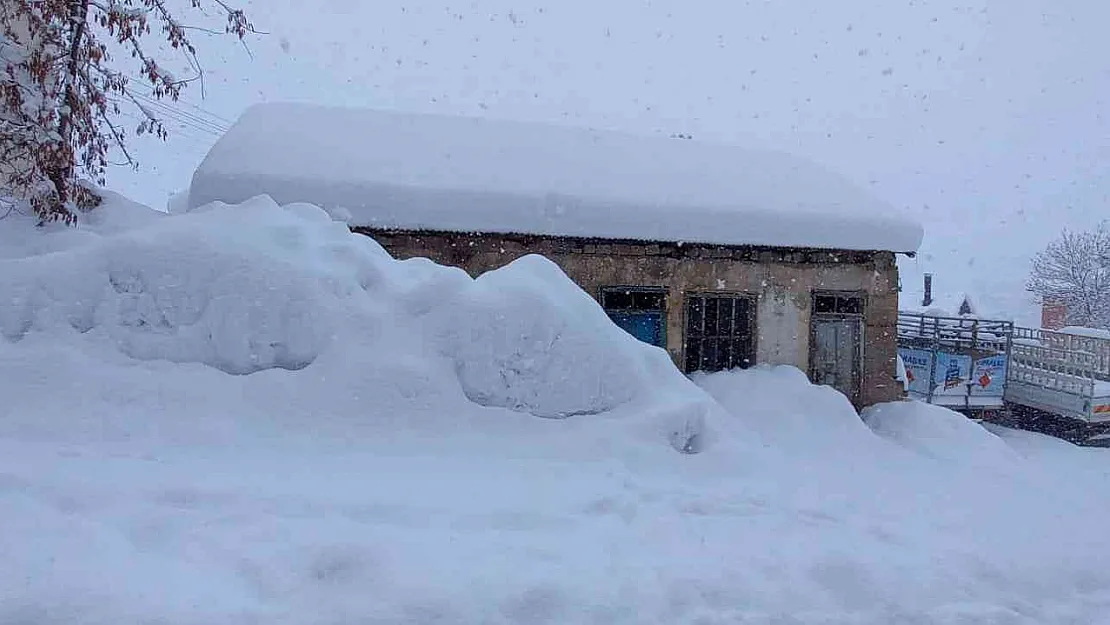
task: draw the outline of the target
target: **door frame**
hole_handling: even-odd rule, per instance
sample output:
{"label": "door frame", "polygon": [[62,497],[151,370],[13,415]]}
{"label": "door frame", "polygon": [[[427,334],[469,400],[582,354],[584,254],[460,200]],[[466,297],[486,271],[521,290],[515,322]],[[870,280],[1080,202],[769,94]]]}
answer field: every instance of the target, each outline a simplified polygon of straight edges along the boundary
{"label": "door frame", "polygon": [[[810,321],[809,325],[808,376],[812,382],[816,383],[816,356],[817,346],[816,335],[818,322],[822,320],[835,321],[853,321],[857,324],[859,340],[853,352],[855,379],[849,400],[855,405],[861,401],[865,374],[866,313],[868,309],[867,291],[814,290],[811,295]],[[817,312],[817,297],[830,297],[854,298],[859,300],[859,313],[829,312]]]}

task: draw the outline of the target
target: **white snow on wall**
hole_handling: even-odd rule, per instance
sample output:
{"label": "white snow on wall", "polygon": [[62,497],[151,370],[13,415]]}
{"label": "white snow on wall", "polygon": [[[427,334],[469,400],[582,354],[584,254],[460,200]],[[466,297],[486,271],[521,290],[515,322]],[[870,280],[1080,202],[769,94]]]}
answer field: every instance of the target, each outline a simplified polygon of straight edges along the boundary
{"label": "white snow on wall", "polygon": [[280,203],[311,202],[347,219],[353,225],[394,228],[539,234],[645,240],[911,252],[919,247],[924,232],[919,224],[822,167],[787,154],[658,137],[643,137],[587,129],[470,118],[322,107],[308,104],[270,103],[250,108],[210,151],[194,175],[188,200],[193,207],[216,201],[235,203],[266,193]]}

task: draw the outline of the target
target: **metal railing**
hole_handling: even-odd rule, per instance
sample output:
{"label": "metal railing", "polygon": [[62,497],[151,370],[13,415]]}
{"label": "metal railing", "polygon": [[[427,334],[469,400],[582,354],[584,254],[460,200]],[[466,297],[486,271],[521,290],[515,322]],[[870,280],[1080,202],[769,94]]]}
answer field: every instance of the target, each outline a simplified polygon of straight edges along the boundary
{"label": "metal railing", "polygon": [[1104,381],[1110,381],[1110,339],[1084,336],[1040,329],[1018,327],[1014,333],[1014,343],[1011,354],[1011,361],[1020,367],[1036,369],[1052,374]]}
{"label": "metal railing", "polygon": [[[1013,323],[1009,321],[935,315],[903,311],[898,314],[897,339],[899,350],[906,363],[911,395],[927,402],[970,411],[994,409],[1002,406],[1008,377],[1005,371],[1013,335]],[[960,380],[954,385],[950,383],[950,376]],[[910,378],[911,369],[917,372]]]}
{"label": "metal railing", "polygon": [[898,338],[903,342],[925,345],[931,344],[962,349],[977,349],[1001,352],[1007,352],[1014,333],[1014,324],[1008,321],[979,319],[967,317],[958,317],[936,316],[910,312],[899,312],[897,326]]}

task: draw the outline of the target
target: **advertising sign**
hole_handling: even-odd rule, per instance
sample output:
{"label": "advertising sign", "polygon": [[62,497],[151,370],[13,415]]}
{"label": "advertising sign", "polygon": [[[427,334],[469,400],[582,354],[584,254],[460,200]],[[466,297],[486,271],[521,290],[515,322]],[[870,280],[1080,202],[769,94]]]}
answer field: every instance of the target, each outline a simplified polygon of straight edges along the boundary
{"label": "advertising sign", "polygon": [[899,347],[898,352],[904,362],[909,393],[923,397],[929,394],[929,379],[932,355],[932,351]]}
{"label": "advertising sign", "polygon": [[971,357],[967,355],[950,354],[938,351],[936,355],[936,362],[933,394],[956,394],[967,391],[967,384],[971,374],[972,364]]}
{"label": "advertising sign", "polygon": [[996,355],[975,360],[971,379],[973,383],[971,390],[972,395],[1002,396],[1005,386],[1007,358],[1003,355]]}

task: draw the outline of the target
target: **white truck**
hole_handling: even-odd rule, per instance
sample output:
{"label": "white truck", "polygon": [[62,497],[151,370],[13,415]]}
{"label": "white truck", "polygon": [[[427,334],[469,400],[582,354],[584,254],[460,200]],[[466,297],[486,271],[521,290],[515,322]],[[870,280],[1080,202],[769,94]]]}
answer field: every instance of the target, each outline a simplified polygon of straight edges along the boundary
{"label": "white truck", "polygon": [[951,408],[977,418],[988,418],[1005,407],[1006,375],[1008,357],[1014,329],[1012,322],[980,319],[970,316],[944,316],[930,313],[900,312],[897,325],[899,355],[905,367],[906,384],[909,396],[926,402]]}
{"label": "white truck", "polygon": [[1042,412],[1061,416],[1093,426],[1092,431],[1108,429],[1103,424],[1110,424],[1110,336],[1104,338],[1094,332],[1077,329],[1065,329],[1058,331],[1016,327],[1010,353],[1009,379],[1007,384],[1006,401]]}
{"label": "white truck", "polygon": [[1017,327],[1006,321],[980,319],[970,316],[953,317],[901,311],[898,322],[899,355],[905,366],[909,395],[921,401],[946,406],[975,418],[992,420],[1048,433],[1083,444],[1110,445],[1110,332],[1069,327],[1059,331]]}

